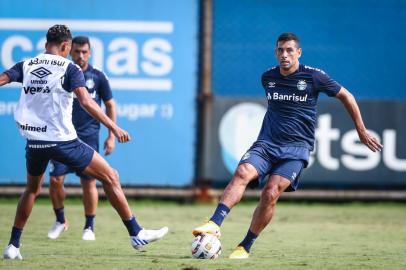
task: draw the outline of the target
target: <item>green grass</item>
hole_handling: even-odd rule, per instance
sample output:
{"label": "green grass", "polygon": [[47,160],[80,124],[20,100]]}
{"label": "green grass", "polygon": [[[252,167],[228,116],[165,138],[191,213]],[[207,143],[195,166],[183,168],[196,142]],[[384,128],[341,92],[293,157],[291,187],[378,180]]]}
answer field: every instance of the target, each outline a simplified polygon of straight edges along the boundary
{"label": "green grass", "polygon": [[[79,200],[67,200],[65,207],[71,226],[59,239],[52,241],[47,239],[46,235],[54,220],[54,215],[48,200],[41,199],[35,206],[22,238],[23,246],[21,250],[24,260],[20,261],[0,260],[0,269],[87,269],[181,269],[185,270],[210,269],[313,269],[406,269],[406,204],[314,204],[282,203],[278,205],[276,215],[272,223],[257,240],[252,249],[251,259],[242,261],[233,261],[226,258],[246,233],[255,203],[243,203],[234,208],[222,227],[222,256],[216,261],[195,260],[190,257],[190,247],[192,239],[191,229],[211,215],[215,205],[190,205],[167,202],[131,201],[131,206],[142,225],[149,228],[156,228],[167,224],[170,228],[170,234],[159,242],[153,243],[141,251],[133,250],[123,224],[108,203],[101,202],[96,219],[96,242],[86,242],[81,240],[82,227],[84,222],[82,205]],[[8,241],[16,204],[16,199],[0,199],[0,245],[5,246]]]}

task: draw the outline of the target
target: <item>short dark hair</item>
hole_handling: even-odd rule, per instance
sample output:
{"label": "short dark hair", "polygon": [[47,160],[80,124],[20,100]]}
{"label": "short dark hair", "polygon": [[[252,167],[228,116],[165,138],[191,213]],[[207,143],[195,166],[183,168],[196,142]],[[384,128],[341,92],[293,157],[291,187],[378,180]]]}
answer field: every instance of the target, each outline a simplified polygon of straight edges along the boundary
{"label": "short dark hair", "polygon": [[297,48],[300,48],[300,41],[297,35],[293,33],[289,32],[284,32],[279,36],[277,40],[276,45],[278,45],[278,42],[283,42],[292,41],[292,40],[296,42]]}
{"label": "short dark hair", "polygon": [[86,36],[77,36],[73,38],[72,43],[73,44],[77,44],[82,46],[83,45],[88,44],[88,45],[90,49],[90,41],[88,37]]}
{"label": "short dark hair", "polygon": [[47,43],[51,43],[59,45],[60,44],[63,42],[68,41],[72,39],[72,36],[70,30],[66,25],[61,25],[57,24],[51,27],[50,27],[46,35]]}

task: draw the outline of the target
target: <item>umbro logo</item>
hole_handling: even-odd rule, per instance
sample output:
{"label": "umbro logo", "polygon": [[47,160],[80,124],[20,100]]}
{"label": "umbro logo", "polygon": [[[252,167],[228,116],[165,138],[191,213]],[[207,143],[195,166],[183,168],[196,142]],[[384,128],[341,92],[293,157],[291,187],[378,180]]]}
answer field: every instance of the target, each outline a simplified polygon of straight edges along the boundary
{"label": "umbro logo", "polygon": [[269,82],[267,83],[269,88],[274,88],[276,84],[275,82]]}
{"label": "umbro logo", "polygon": [[51,72],[45,68],[44,67],[40,67],[36,69],[31,72],[30,73],[37,77],[41,79],[53,73]]}

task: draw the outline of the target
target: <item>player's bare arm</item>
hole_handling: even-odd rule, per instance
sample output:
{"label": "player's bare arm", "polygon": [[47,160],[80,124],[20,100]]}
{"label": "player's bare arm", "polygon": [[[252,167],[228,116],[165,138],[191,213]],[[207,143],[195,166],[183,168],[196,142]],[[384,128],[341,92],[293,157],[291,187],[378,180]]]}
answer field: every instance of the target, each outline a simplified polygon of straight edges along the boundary
{"label": "player's bare arm", "polygon": [[98,105],[90,96],[86,88],[84,87],[79,87],[74,90],[79,102],[84,109],[93,117],[102,123],[114,133],[120,143],[129,141],[131,138],[127,131],[124,130],[117,126],[102,110]]}
{"label": "player's bare arm", "polygon": [[4,85],[10,82],[10,78],[5,73],[1,73],[3,74],[0,74],[0,86]]}
{"label": "player's bare arm", "polygon": [[[111,99],[104,102],[106,109],[106,114],[115,124],[116,122],[116,107],[114,99]],[[115,147],[115,138],[114,134],[110,129],[108,135],[104,143],[105,154],[106,156],[112,153]]]}
{"label": "player's bare arm", "polygon": [[369,133],[366,128],[363,122],[361,114],[357,103],[353,95],[346,89],[342,87],[336,96],[344,105],[353,120],[360,139],[362,143],[366,145],[372,152],[381,151],[383,147],[376,138]]}

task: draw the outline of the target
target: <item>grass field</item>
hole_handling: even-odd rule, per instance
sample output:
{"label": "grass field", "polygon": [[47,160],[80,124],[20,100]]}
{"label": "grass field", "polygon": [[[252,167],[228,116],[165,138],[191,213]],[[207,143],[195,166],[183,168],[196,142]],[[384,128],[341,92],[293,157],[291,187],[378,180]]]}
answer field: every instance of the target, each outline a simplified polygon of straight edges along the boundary
{"label": "grass field", "polygon": [[[25,260],[21,261],[0,260],[0,269],[87,269],[181,269],[185,270],[212,269],[330,269],[406,269],[406,204],[316,204],[282,203],[278,206],[276,216],[273,222],[256,241],[249,260],[233,261],[226,258],[246,232],[255,203],[243,203],[234,208],[222,227],[222,256],[216,261],[193,260],[190,255],[190,247],[192,239],[191,230],[212,214],[215,205],[195,205],[147,201],[131,201],[131,205],[142,225],[149,228],[156,228],[167,224],[170,228],[170,234],[160,242],[153,243],[140,252],[132,248],[126,231],[120,220],[108,203],[101,202],[95,222],[96,242],[86,242],[81,240],[83,221],[82,205],[78,199],[66,201],[65,210],[71,225],[69,230],[56,240],[47,240],[46,235],[54,220],[54,215],[48,200],[42,199],[37,202],[23,235],[21,252]],[[0,245],[5,246],[8,242],[17,199],[0,199]]]}

